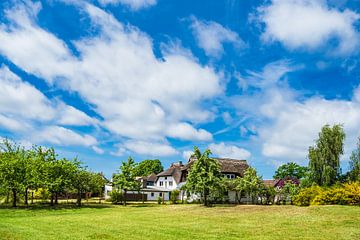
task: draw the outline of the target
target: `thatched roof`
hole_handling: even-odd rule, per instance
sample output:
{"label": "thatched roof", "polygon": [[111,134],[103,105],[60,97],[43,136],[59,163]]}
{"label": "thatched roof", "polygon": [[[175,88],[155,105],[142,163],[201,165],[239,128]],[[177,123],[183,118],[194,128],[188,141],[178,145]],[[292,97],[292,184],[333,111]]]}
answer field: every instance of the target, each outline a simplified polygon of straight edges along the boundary
{"label": "thatched roof", "polygon": [[157,177],[172,176],[177,184],[180,182],[181,176],[182,171],[181,171],[184,166],[181,162],[177,163],[173,163],[169,168],[158,174],[157,173]]}
{"label": "thatched roof", "polygon": [[155,182],[157,177],[158,176],[154,173],[151,174],[146,177],[146,180],[149,182]]}
{"label": "thatched roof", "polygon": [[[248,165],[246,160],[242,160],[227,158],[214,158],[216,157],[212,158],[216,160],[220,163],[221,171],[223,173],[233,173],[237,175],[242,177],[243,176],[246,169],[249,168],[249,165]],[[188,170],[196,160],[196,158],[191,157],[188,162],[183,168],[183,170]]]}

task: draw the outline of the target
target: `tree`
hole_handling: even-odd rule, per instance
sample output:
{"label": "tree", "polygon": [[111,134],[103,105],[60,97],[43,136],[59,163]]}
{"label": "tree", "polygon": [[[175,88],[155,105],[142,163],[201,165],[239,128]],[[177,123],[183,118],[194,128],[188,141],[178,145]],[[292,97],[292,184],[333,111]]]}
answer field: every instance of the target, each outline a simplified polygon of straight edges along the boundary
{"label": "tree", "polygon": [[325,125],[319,134],[319,138],[316,142],[315,146],[309,147],[309,152],[308,157],[310,161],[309,166],[312,181],[320,186],[330,186],[336,182],[341,173],[340,164],[340,157],[343,153],[343,145],[345,138],[345,134],[343,129],[341,125],[335,125],[331,128],[329,125]]}
{"label": "tree", "polygon": [[6,139],[4,139],[0,147],[1,147],[0,171],[1,183],[7,190],[12,192],[13,201],[12,206],[16,208],[17,204],[18,193],[23,191],[25,188],[26,179],[27,175],[27,166],[26,161],[28,156],[26,151],[21,146]]}
{"label": "tree", "polygon": [[204,201],[203,201],[205,206],[209,206],[208,199],[211,192],[216,191],[216,189],[220,187],[219,185],[222,179],[222,175],[220,171],[220,165],[218,161],[209,157],[211,153],[210,149],[205,150],[202,154],[197,147],[194,147],[194,154],[193,156],[197,159],[192,166],[189,172],[186,184],[186,188],[189,192],[196,193],[201,193]]}
{"label": "tree", "polygon": [[306,173],[308,170],[308,168],[306,167],[301,166],[293,162],[289,162],[280,166],[276,171],[274,176],[272,176],[276,179],[283,179],[287,177],[301,179],[305,177]]}
{"label": "tree", "polygon": [[114,184],[118,187],[124,192],[123,196],[124,202],[125,207],[127,203],[126,201],[127,195],[127,191],[132,190],[137,190],[137,192],[140,188],[140,182],[139,182],[135,179],[136,175],[134,173],[135,167],[136,165],[134,161],[130,156],[126,162],[123,161],[121,166],[120,167],[120,172],[114,176]]}
{"label": "tree", "polygon": [[352,181],[360,181],[360,136],[358,139],[357,147],[352,153],[350,157],[350,164],[349,179]]}
{"label": "tree", "polygon": [[104,189],[106,182],[106,181],[101,173],[93,173],[91,177],[90,185],[90,189],[92,193],[94,193],[98,194],[99,198],[99,203],[101,203],[101,200]]}
{"label": "tree", "polygon": [[143,176],[147,176],[153,173],[157,174],[163,171],[164,168],[163,167],[160,160],[159,159],[156,159],[152,160],[144,160],[137,165],[136,166],[134,170],[134,175],[139,177]]}
{"label": "tree", "polygon": [[73,168],[74,167],[73,171],[74,173],[72,179],[72,183],[77,192],[77,205],[80,206],[81,206],[82,194],[90,190],[91,174],[91,173],[84,168],[79,165],[79,162],[75,161],[74,162]]}
{"label": "tree", "polygon": [[252,201],[252,203],[255,203],[255,200],[258,195],[259,195],[260,191],[263,187],[263,182],[260,176],[258,176],[256,170],[253,168],[250,167],[245,171],[244,176],[240,181],[242,182],[241,185],[245,192],[251,197]]}

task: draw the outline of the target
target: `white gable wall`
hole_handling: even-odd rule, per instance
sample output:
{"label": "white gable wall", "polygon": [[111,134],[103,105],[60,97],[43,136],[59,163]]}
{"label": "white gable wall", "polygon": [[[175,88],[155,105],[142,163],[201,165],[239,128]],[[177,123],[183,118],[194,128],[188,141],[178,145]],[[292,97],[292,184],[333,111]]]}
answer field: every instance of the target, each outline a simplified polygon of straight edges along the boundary
{"label": "white gable wall", "polygon": [[169,190],[173,190],[177,188],[177,184],[172,176],[159,176],[157,180],[155,185],[158,187],[167,189]]}

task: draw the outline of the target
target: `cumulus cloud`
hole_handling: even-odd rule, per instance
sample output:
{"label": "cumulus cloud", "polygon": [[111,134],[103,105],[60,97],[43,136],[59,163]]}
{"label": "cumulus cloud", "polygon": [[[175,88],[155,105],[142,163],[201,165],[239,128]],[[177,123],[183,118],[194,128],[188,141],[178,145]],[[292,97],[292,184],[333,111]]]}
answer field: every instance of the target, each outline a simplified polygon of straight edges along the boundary
{"label": "cumulus cloud", "polygon": [[316,50],[318,48],[325,47],[332,39],[336,39],[338,43],[334,51],[339,54],[348,54],[356,50],[359,44],[359,33],[354,25],[358,20],[360,15],[355,12],[348,9],[342,11],[328,6],[326,1],[320,0],[274,0],[268,5],[260,8],[260,19],[265,25],[265,30],[261,37],[265,41],[279,41],[286,47],[293,50],[298,49]]}
{"label": "cumulus cloud", "polygon": [[[195,140],[204,141],[213,139],[211,133],[204,130],[195,128],[194,124],[206,122],[213,118],[213,113],[203,106],[203,101],[217,96],[223,92],[220,82],[220,77],[213,68],[201,65],[196,58],[191,55],[180,54],[176,51],[169,51],[163,52],[162,59],[158,59],[154,53],[151,38],[133,26],[125,25],[118,21],[111,15],[90,4],[84,3],[81,7],[89,17],[94,27],[99,30],[99,34],[73,42],[78,53],[79,57],[73,55],[66,44],[60,39],[38,26],[36,22],[36,14],[42,6],[37,4],[28,6],[21,5],[7,11],[6,15],[11,24],[0,26],[0,53],[22,69],[66,90],[78,93],[83,100],[91,105],[96,113],[104,119],[99,124],[114,134],[131,140],[164,142],[168,137],[183,140]],[[71,123],[79,116],[86,121],[83,115],[79,114],[76,118],[59,119],[63,123]]]}
{"label": "cumulus cloud", "polygon": [[[248,79],[251,82],[255,75],[260,77],[255,81],[257,86],[265,86],[260,88],[260,91],[254,95],[245,95],[234,99],[234,103],[242,114],[247,114],[252,116],[252,123],[257,124],[257,137],[256,142],[260,144],[262,154],[271,161],[283,162],[294,161],[301,163],[306,162],[308,147],[313,145],[322,126],[326,124],[344,124],[344,128],[347,135],[345,146],[345,151],[347,155],[356,143],[356,139],[360,134],[360,126],[357,124],[360,120],[360,113],[359,88],[355,89],[352,100],[337,100],[339,99],[327,100],[320,96],[315,96],[302,100],[302,94],[290,88],[286,85],[286,74],[299,68],[289,65],[288,61],[279,61],[281,62],[269,63],[261,72],[251,72]],[[271,72],[279,72],[276,79]],[[268,71],[268,69],[273,69],[273,71]]]}
{"label": "cumulus cloud", "polygon": [[127,149],[128,150],[136,153],[141,155],[160,156],[169,156],[177,154],[178,152],[172,147],[167,143],[152,142],[142,141],[133,140],[129,140],[124,143],[120,147],[120,153],[118,150],[118,154],[121,153],[125,153]]}
{"label": "cumulus cloud", "polygon": [[106,5],[110,4],[114,5],[121,4],[127,6],[131,9],[136,11],[137,10],[144,8],[147,8],[156,5],[157,1],[158,0],[98,0],[102,5]]}
{"label": "cumulus cloud", "polygon": [[198,45],[201,48],[205,51],[206,55],[214,57],[220,57],[224,53],[224,49],[223,45],[226,43],[232,44],[235,48],[239,49],[244,47],[246,45],[236,32],[232,31],[229,29],[224,27],[220,24],[212,21],[203,21],[193,17],[191,19],[192,23],[190,25]]}
{"label": "cumulus cloud", "polygon": [[32,135],[32,141],[36,143],[39,142],[44,142],[65,146],[73,146],[71,145],[79,146],[83,146],[88,147],[93,146],[97,144],[97,140],[93,137],[87,134],[83,135],[81,135],[69,129],[63,127],[57,126],[48,126],[43,129],[35,131]]}
{"label": "cumulus cloud", "polygon": [[219,143],[220,144],[213,143],[209,145],[209,149],[211,150],[213,154],[219,157],[230,158],[242,160],[242,159],[246,159],[250,158],[251,154],[248,150],[239,147],[234,145],[228,145],[223,142]]}

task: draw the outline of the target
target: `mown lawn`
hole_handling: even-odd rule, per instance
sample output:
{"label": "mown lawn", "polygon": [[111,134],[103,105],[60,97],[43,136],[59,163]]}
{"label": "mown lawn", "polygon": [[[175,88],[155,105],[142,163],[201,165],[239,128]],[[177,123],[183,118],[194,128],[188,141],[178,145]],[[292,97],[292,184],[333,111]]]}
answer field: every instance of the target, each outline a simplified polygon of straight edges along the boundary
{"label": "mown lawn", "polygon": [[199,205],[171,205],[161,206],[154,204],[150,205],[114,206],[104,204],[99,207],[93,204],[82,208],[64,207],[56,209],[0,209],[0,239],[193,239],[324,239],[360,239],[360,207],[338,206],[296,207],[290,206],[218,206],[211,208],[205,208]]}

